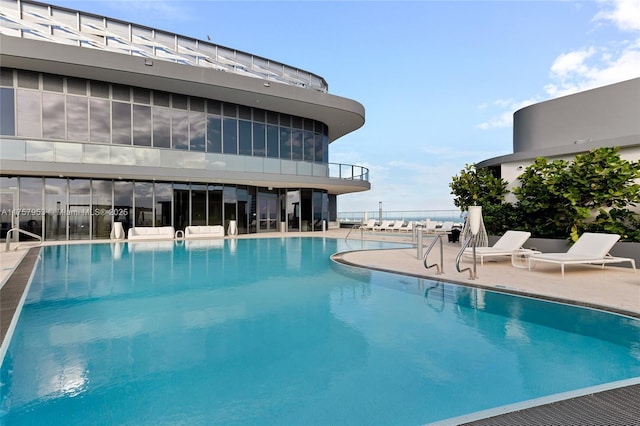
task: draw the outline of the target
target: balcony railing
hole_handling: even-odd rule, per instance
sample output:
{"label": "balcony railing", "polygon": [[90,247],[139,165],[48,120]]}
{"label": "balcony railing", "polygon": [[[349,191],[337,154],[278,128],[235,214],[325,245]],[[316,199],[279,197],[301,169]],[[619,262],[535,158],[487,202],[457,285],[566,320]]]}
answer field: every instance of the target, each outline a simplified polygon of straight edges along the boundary
{"label": "balcony railing", "polygon": [[329,178],[335,178],[351,180],[369,181],[369,170],[366,168],[361,166],[348,164],[336,163],[329,163]]}

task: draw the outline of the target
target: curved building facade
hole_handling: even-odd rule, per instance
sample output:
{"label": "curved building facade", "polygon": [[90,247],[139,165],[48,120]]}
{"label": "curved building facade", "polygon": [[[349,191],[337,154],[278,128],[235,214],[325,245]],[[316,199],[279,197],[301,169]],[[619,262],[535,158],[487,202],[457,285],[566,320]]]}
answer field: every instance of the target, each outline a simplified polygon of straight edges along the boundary
{"label": "curved building facade", "polygon": [[513,186],[525,167],[531,164],[538,157],[553,159],[571,159],[577,154],[601,147],[619,147],[622,158],[632,161],[640,161],[640,77],[531,105],[516,111],[513,118],[513,154],[489,159],[478,163],[478,167],[490,167]]}
{"label": "curved building facade", "polygon": [[318,230],[335,220],[337,195],[370,189],[367,169],[359,166],[329,163],[329,144],[364,125],[365,110],[358,102],[328,93],[328,85],[322,77],[275,61],[214,44],[134,24],[36,2],[3,0],[0,4],[0,113],[0,182],[3,236],[15,225],[51,240],[109,238],[113,222],[122,222],[125,229],[137,226],[172,226],[179,231],[190,225],[227,225],[234,220],[239,233]]}

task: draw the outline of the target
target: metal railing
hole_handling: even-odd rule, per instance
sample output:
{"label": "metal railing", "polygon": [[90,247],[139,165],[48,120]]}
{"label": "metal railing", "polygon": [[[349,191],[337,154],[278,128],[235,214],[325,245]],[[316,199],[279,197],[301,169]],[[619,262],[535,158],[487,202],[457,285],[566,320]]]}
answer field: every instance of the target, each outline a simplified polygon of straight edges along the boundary
{"label": "metal railing", "polygon": [[339,163],[328,163],[329,177],[334,178],[353,180],[368,181],[369,179],[369,172],[368,168],[356,165]]}
{"label": "metal railing", "polygon": [[[12,241],[12,233],[16,232],[20,234],[20,233],[37,239],[39,241],[37,245],[43,244],[42,243],[42,237],[39,235],[24,230],[17,227],[10,229],[7,233],[6,239],[5,252],[11,251],[10,250],[10,245]],[[17,250],[18,246],[16,246],[15,250]]]}

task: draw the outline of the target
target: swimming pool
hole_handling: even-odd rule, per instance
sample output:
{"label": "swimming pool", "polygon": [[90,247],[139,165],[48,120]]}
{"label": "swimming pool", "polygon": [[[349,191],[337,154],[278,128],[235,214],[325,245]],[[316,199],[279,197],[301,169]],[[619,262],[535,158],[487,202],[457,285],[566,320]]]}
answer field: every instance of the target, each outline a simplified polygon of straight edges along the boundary
{"label": "swimming pool", "polygon": [[538,397],[640,376],[640,322],[623,316],[411,277],[336,265],[328,259],[332,253],[351,249],[388,247],[392,244],[305,237],[208,241],[46,246],[1,370],[2,394],[0,421],[3,425],[76,424],[187,424],[421,424]]}

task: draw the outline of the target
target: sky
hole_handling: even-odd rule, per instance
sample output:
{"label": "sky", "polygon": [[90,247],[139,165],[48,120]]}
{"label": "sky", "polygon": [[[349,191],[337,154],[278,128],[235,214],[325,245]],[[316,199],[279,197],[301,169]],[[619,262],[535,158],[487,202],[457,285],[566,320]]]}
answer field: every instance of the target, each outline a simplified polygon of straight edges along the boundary
{"label": "sky", "polygon": [[449,183],[466,165],[512,153],[512,114],[527,105],[640,76],[640,0],[466,1],[307,1],[115,0],[71,1],[53,0],[49,3],[140,24],[223,45],[294,66],[325,77],[331,94],[352,99],[366,107],[366,125],[330,144],[329,162],[362,165],[370,170],[371,191],[338,196],[338,212],[377,211],[380,201],[385,211],[405,211],[455,209]]}

